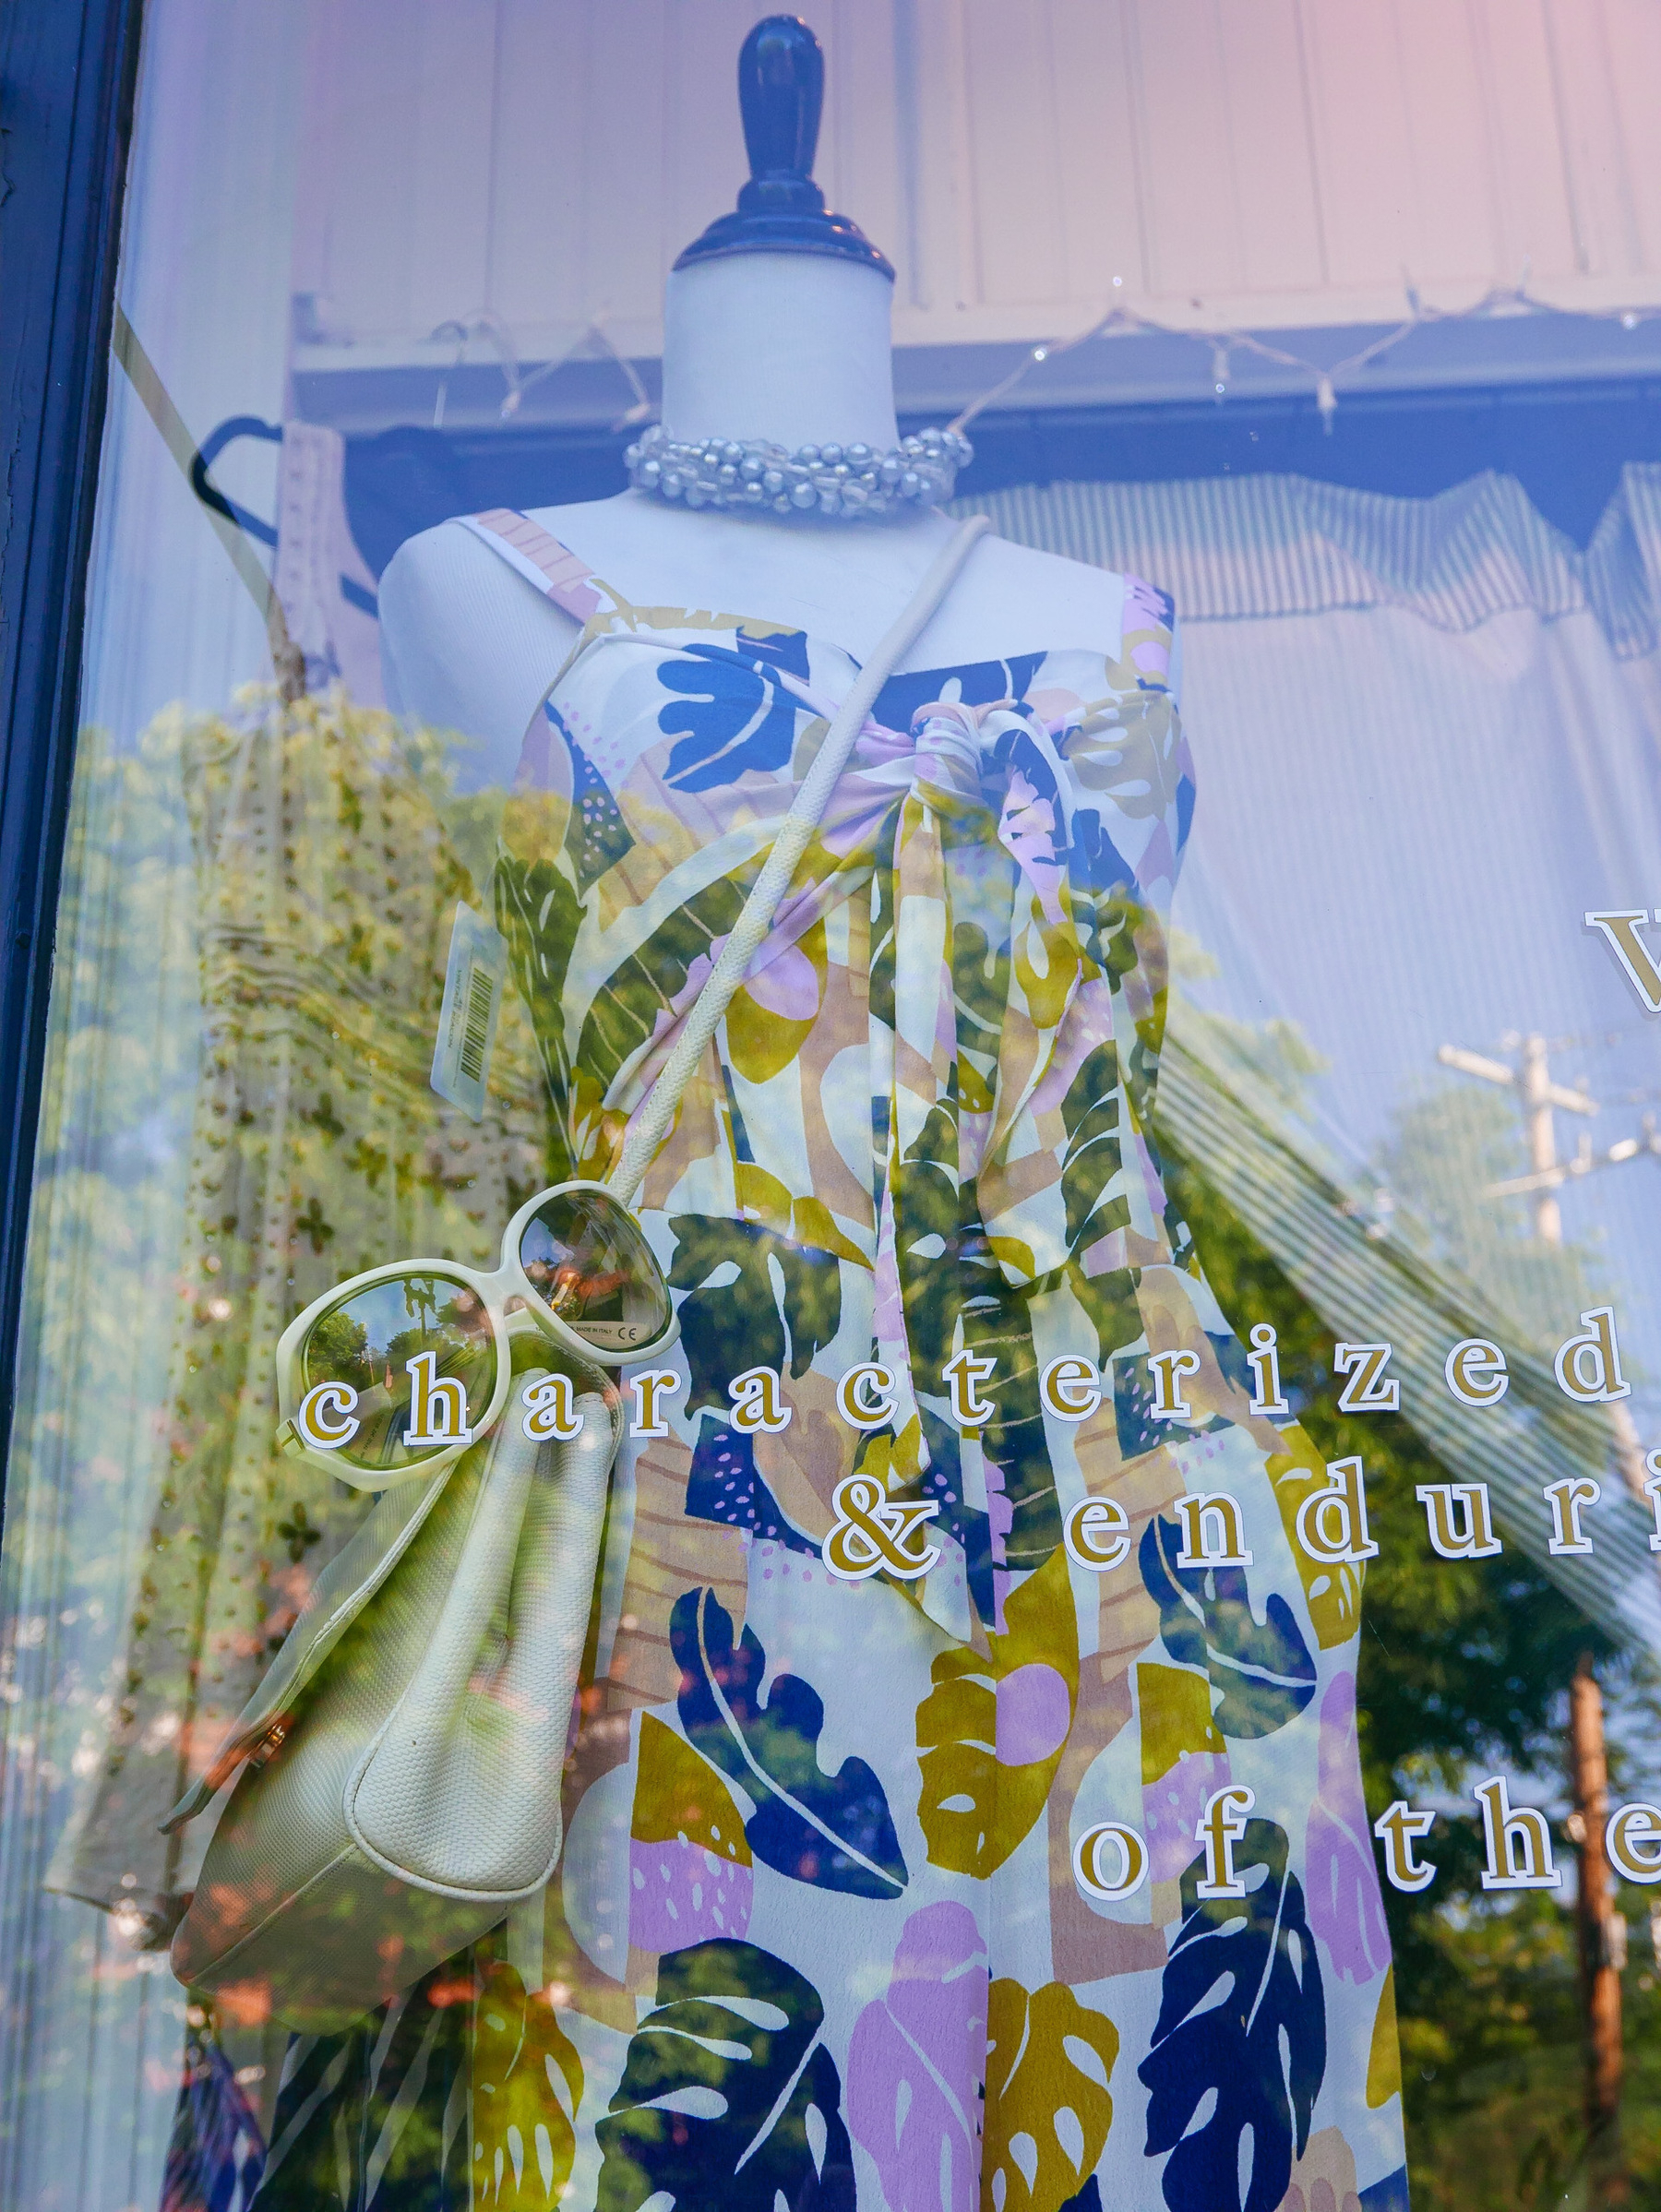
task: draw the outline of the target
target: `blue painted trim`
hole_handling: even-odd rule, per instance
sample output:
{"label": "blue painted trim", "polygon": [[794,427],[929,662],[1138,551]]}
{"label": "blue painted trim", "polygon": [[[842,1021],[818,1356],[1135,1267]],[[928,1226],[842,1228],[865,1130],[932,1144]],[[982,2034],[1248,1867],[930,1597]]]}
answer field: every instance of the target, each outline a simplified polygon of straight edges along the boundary
{"label": "blue painted trim", "polygon": [[0,413],[6,443],[0,496],[0,1120],[6,1157],[0,1179],[0,1446],[9,1436],[59,879],[74,756],[84,593],[107,384],[116,257],[138,49],[139,0],[9,0],[0,11],[0,162],[6,272],[0,290]]}

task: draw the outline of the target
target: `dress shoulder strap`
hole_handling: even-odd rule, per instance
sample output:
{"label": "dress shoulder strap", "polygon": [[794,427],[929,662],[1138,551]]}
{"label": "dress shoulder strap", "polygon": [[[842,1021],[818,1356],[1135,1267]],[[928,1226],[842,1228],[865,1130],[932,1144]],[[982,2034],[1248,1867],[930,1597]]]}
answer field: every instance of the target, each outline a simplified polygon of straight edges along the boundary
{"label": "dress shoulder strap", "polygon": [[593,617],[616,606],[616,597],[579,557],[522,512],[508,508],[498,508],[456,519],[573,619],[586,626]]}

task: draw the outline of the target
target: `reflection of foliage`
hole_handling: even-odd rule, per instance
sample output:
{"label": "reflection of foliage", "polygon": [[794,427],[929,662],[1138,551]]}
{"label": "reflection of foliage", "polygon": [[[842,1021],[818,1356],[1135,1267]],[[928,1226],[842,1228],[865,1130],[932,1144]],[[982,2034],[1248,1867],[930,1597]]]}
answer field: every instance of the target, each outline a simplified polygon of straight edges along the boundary
{"label": "reflection of foliage", "polygon": [[304,1501],[296,1501],[292,1509],[289,1518],[277,1524],[276,1534],[286,1542],[290,1560],[297,1565],[303,1561],[308,1549],[324,1539],[324,1532],[309,1523]]}
{"label": "reflection of foliage", "polygon": [[[1618,1741],[1655,1742],[1655,1670],[1650,1662],[1622,1651],[1512,1546],[1488,1562],[1445,1562],[1429,1552],[1413,1491],[1419,1483],[1459,1478],[1399,1415],[1347,1419],[1335,1412],[1331,1331],[1221,1196],[1192,1166],[1178,1166],[1171,1189],[1225,1312],[1239,1331],[1262,1319],[1277,1327],[1284,1376],[1320,1459],[1363,1455],[1379,1558],[1368,1563],[1358,1670],[1359,1729],[1368,1803],[1376,1811],[1394,1798],[1449,1805],[1425,1853],[1440,1870],[1434,1886],[1416,1897],[1383,1890],[1392,1935],[1414,2202],[1421,2212],[1477,2212],[1586,2201],[1587,2162],[1572,1897],[1572,1845],[1559,1834],[1565,1893],[1500,1903],[1480,1890],[1481,1847],[1468,1792],[1474,1776],[1500,1770],[1537,1777],[1536,1797],[1560,1802],[1564,1691],[1581,1652],[1591,1651],[1610,1702],[1612,1790],[1654,1796]],[[1436,1270],[1452,1269],[1536,1349],[1557,1342],[1570,1318],[1599,1294],[1595,1255],[1534,1236],[1529,1200],[1488,1198],[1488,1187],[1527,1167],[1515,1099],[1452,1082],[1400,1110],[1377,1164],[1396,1203],[1390,1241]],[[1191,1045],[1260,1117],[1273,1103],[1294,1118],[1307,1113],[1308,1080],[1320,1066],[1297,1032],[1280,1023],[1255,1030],[1183,1007]],[[1651,1948],[1645,1931],[1625,1982],[1627,2081],[1621,2126],[1633,2203],[1661,2212],[1661,1995],[1635,1961]],[[1202,951],[1179,942],[1173,964],[1189,976],[1214,972]],[[1643,1915],[1648,1898],[1628,1888],[1623,1908]]]}
{"label": "reflection of foliage", "polygon": [[350,1381],[361,1391],[371,1387],[375,1377],[367,1359],[368,1332],[364,1323],[353,1318],[348,1309],[339,1307],[315,1322],[306,1349],[310,1372]]}
{"label": "reflection of foliage", "polygon": [[[1311,1080],[1324,1072],[1330,1063],[1309,1044],[1297,1023],[1277,1016],[1255,1026],[1200,1007],[1186,994],[1180,1006],[1186,1031],[1209,1065],[1232,1084],[1244,1075],[1248,1093],[1264,1092],[1277,1106],[1295,1113],[1304,1110]],[[1173,979],[1180,984],[1202,981],[1218,974],[1217,962],[1193,939],[1179,929],[1172,930],[1170,956]]]}
{"label": "reflection of foliage", "polygon": [[[64,860],[6,1496],[3,1677],[8,1836],[24,1867],[61,1828],[75,1785],[97,1771],[116,1651],[153,1471],[155,1406],[179,1308],[173,1280],[198,1050],[193,867],[169,733],[158,727],[134,753],[115,754],[102,730],[81,732]],[[87,2046],[60,2025],[91,1996],[84,1961],[21,1951],[25,1931],[60,1943],[64,1920],[43,1910],[34,1883],[12,1858],[4,1937],[9,1985],[35,1992],[0,2024],[0,2056],[17,2111],[76,2089]],[[139,2070],[140,2049],[106,2025],[137,1986],[176,2021],[184,2013],[106,1943],[102,1965],[105,2063]],[[159,2168],[168,2116],[153,2100],[137,2114],[134,2158]],[[210,1276],[199,1284],[204,1303],[219,1290]]]}
{"label": "reflection of foliage", "polygon": [[[290,1315],[332,1282],[406,1250],[488,1262],[503,1220],[541,1177],[542,1120],[520,1012],[506,1008],[486,1121],[478,1128],[436,1100],[426,1082],[454,905],[475,893],[434,805],[437,767],[387,718],[330,693],[284,708],[253,691],[225,715],[165,714],[125,757],[83,737],[62,902],[45,1108],[31,1241],[34,1271],[9,1535],[21,1611],[78,1628],[61,1639],[58,1680],[30,1680],[29,1710],[50,1702],[56,1765],[97,1783],[84,1828],[52,1870],[54,1883],[164,1926],[175,1870],[156,1825],[187,1771],[242,1704],[306,1590],[363,1510],[331,1477],[272,1459],[271,1347]],[[127,1615],[122,1659],[78,1624],[97,1617],[107,1640]],[[342,1367],[358,1356],[353,1317],[335,1317]]]}
{"label": "reflection of foliage", "polygon": [[[1276,1264],[1190,1165],[1175,1163],[1169,1183],[1225,1315],[1240,1333],[1260,1320],[1276,1326],[1285,1382],[1302,1396],[1299,1417],[1322,1457],[1364,1456],[1372,1533],[1381,1549],[1367,1569],[1358,1671],[1359,1729],[1368,1806],[1375,1813],[1397,1796],[1423,1804],[1442,1791],[1465,1808],[1441,1819],[1423,1854],[1441,1870],[1433,1887],[1415,1896],[1383,1889],[1394,1954],[1413,2200],[1419,2212],[1499,2212],[1559,2203],[1583,2151],[1581,2044],[1571,1912],[1559,1895],[1500,1905],[1480,1891],[1481,1843],[1467,1791],[1472,1773],[1536,1773],[1550,1786],[1559,1770],[1563,1691],[1583,1649],[1595,1653],[1606,1689],[1631,1699],[1636,1668],[1514,1545],[1486,1562],[1444,1562],[1428,1550],[1415,1486],[1450,1476],[1402,1416],[1345,1417],[1336,1412],[1330,1333]],[[1628,1973],[1626,2143],[1637,2204],[1661,2207],[1661,1996]],[[1644,1910],[1643,1893],[1626,1892],[1628,1912]],[[1572,1847],[1559,1835],[1559,1860],[1571,1865]],[[1634,1933],[1634,1961],[1649,1948]]]}
{"label": "reflection of foliage", "polygon": [[[331,2206],[415,2207],[469,2203],[470,2131],[446,2124],[447,2107],[464,2099],[470,2024],[478,1986],[470,1955],[434,1968],[402,1999],[376,2009],[340,2035],[295,2039],[290,2046],[270,2131],[271,2146],[258,2203],[278,2212]],[[207,2201],[218,2205],[231,2202],[223,2169],[218,2178],[223,2194]]]}
{"label": "reflection of foliage", "polygon": [[1586,1255],[1572,1246],[1553,1247],[1531,1233],[1528,1199],[1522,1197],[1497,1200],[1486,1195],[1490,1185],[1526,1171],[1527,1162],[1515,1100],[1483,1084],[1446,1085],[1398,1112],[1380,1162],[1392,1192],[1464,1273],[1480,1283],[1527,1339],[1537,1345],[1554,1345],[1590,1297]]}
{"label": "reflection of foliage", "polygon": [[[392,722],[330,694],[284,710],[252,691],[223,714],[162,713],[130,750],[89,728],[79,737],[61,891],[7,1502],[0,1692],[7,1737],[7,1979],[31,1997],[0,2016],[0,2064],[37,2136],[59,2127],[92,2038],[101,2072],[151,2085],[137,2100],[132,2170],[160,2171],[168,2120],[156,2084],[185,1997],[83,1909],[41,1900],[42,1863],[55,1842],[51,1885],[114,1907],[122,1935],[161,1931],[176,1870],[156,1824],[179,1789],[182,1768],[243,1701],[317,1571],[363,1513],[361,1497],[272,1453],[271,1347],[289,1315],[336,1280],[404,1251],[491,1263],[503,1221],[543,1178],[542,1114],[520,1010],[508,1005],[483,1129],[438,1106],[426,1083],[453,904],[473,890],[458,847],[488,853],[492,795],[450,803],[436,741],[410,743]],[[75,1790],[87,1791],[79,1832],[65,1828]],[[436,2136],[415,2161],[434,2168]]]}

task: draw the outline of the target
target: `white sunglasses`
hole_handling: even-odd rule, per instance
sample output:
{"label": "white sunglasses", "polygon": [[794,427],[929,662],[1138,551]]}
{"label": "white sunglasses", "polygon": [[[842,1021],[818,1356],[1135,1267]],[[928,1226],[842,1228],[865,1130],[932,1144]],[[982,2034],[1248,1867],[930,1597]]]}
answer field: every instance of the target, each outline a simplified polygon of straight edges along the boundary
{"label": "white sunglasses", "polygon": [[663,1274],[636,1219],[605,1185],[577,1180],[544,1190],[516,1212],[504,1235],[500,1267],[489,1274],[447,1261],[419,1259],[388,1264],[357,1274],[313,1301],[285,1330],[276,1350],[281,1448],[358,1489],[380,1490],[453,1461],[503,1416],[512,1387],[511,1339],[528,1333],[558,1345],[583,1366],[613,1368],[658,1356],[679,1333]]}

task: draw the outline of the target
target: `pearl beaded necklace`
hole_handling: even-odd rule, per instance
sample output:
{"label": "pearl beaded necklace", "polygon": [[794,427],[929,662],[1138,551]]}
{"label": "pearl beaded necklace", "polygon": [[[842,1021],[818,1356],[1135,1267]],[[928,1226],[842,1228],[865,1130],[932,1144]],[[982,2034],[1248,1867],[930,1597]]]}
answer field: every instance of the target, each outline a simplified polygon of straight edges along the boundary
{"label": "pearl beaded necklace", "polygon": [[817,513],[851,519],[938,504],[951,496],[957,472],[974,458],[969,441],[954,429],[927,428],[884,453],[863,443],[805,445],[793,452],[763,440],[675,442],[656,424],[625,450],[624,460],[634,487],[696,508],[707,507],[741,512]]}

